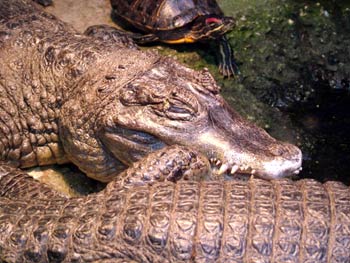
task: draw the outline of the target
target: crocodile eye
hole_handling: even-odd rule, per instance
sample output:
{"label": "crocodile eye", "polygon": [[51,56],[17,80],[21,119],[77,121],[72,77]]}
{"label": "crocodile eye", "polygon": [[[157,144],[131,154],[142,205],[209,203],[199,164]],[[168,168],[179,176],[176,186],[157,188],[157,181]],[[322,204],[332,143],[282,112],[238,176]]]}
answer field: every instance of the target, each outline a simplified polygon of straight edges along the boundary
{"label": "crocodile eye", "polygon": [[191,106],[190,105],[178,100],[166,100],[164,103],[164,112],[166,117],[173,120],[189,120],[193,117],[195,116],[195,110],[191,108]]}
{"label": "crocodile eye", "polygon": [[188,109],[177,106],[171,106],[166,110],[169,112],[181,114],[191,114],[191,111]]}
{"label": "crocodile eye", "polygon": [[191,111],[187,109],[174,106],[173,106],[169,108],[168,108],[165,113],[166,117],[172,120],[178,120],[187,121],[191,120],[194,116],[194,115]]}

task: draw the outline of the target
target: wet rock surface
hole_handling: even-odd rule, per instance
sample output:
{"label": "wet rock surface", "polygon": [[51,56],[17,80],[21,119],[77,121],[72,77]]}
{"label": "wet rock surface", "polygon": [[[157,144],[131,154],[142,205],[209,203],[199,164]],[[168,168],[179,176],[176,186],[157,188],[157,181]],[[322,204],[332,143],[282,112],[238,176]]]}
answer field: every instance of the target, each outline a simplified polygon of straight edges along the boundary
{"label": "wet rock surface", "polygon": [[80,0],[77,1],[73,0],[62,0],[60,1],[53,1],[53,5],[45,8],[46,11],[51,13],[55,15],[64,21],[70,24],[77,30],[81,32],[85,31],[87,27],[98,24],[104,24],[115,25],[112,21],[110,16],[111,10],[109,0],[92,0],[88,1]]}
{"label": "wet rock surface", "polygon": [[47,185],[62,193],[67,196],[79,196],[98,191],[104,188],[105,184],[94,180],[86,176],[76,167],[72,164],[68,165],[55,165],[40,167],[36,167],[28,170],[30,175],[34,178]]}
{"label": "wet rock surface", "polygon": [[[237,26],[228,35],[242,74],[237,78],[223,79],[218,72],[215,59],[215,49],[209,44],[183,45],[176,46],[164,45],[151,46],[166,55],[172,56],[196,69],[207,67],[219,82],[226,100],[245,117],[255,122],[277,138],[297,144],[302,148],[305,156],[304,170],[299,177],[312,177],[320,181],[339,180],[349,184],[350,178],[348,170],[350,151],[349,127],[350,121],[349,107],[350,37],[350,5],[343,1],[277,1],[273,0],[259,1],[242,0],[238,1],[222,0],[219,3],[226,15],[230,15],[236,18]],[[61,19],[71,24],[79,31],[84,31],[89,25],[100,24],[115,25],[110,18],[110,5],[108,0],[82,1],[62,0],[45,9]],[[69,193],[70,185],[82,185],[86,177],[78,176],[67,184]],[[64,167],[64,174],[78,173],[74,167]],[[45,168],[44,178],[49,178],[50,170]],[[56,185],[66,184],[68,180],[64,179]],[[63,169],[54,167],[55,173]]]}

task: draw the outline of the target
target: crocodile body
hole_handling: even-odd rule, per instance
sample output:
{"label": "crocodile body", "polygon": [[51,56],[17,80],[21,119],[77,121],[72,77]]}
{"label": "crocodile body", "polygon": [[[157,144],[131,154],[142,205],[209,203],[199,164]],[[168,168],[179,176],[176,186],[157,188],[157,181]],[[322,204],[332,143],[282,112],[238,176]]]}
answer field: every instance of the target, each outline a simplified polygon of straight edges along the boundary
{"label": "crocodile body", "polygon": [[138,160],[155,150],[172,145],[182,145],[197,148],[209,158],[221,164],[220,173],[232,170],[272,178],[277,178],[298,172],[301,165],[301,152],[297,147],[275,140],[263,130],[245,120],[229,106],[219,94],[219,88],[208,70],[196,71],[189,69],[169,58],[162,57],[154,52],[142,52],[126,37],[121,36],[118,31],[101,34],[100,27],[90,28],[88,32],[89,36],[79,34],[66,24],[32,5],[31,1],[19,0],[14,1],[0,0],[0,7],[0,114],[0,159],[22,168],[55,163],[73,162],[90,177],[107,182],[114,178],[133,162]]}
{"label": "crocodile body", "polygon": [[[111,182],[102,192],[79,198],[48,197],[24,199],[20,198],[11,199],[11,192],[0,199],[0,261],[9,262],[207,262],[316,262],[342,263],[350,262],[350,192],[348,187],[338,182],[329,182],[323,185],[313,180],[303,180],[296,182],[286,179],[268,181],[260,179],[251,179],[247,182],[234,180],[230,181],[212,181],[206,182],[195,180],[173,182],[154,182],[152,176],[162,174],[158,172],[144,172],[141,166],[158,169],[159,164],[154,164],[155,158],[168,160],[167,154],[180,156],[175,147],[173,152],[159,152],[136,164],[121,175],[124,180]],[[0,177],[4,190],[19,189],[28,184],[29,178],[1,172]],[[129,178],[144,178],[146,174],[148,178],[148,183],[130,183]],[[173,167],[173,171],[180,166],[194,166],[188,163],[179,161]],[[193,155],[190,162],[198,166],[198,162]]]}
{"label": "crocodile body", "polygon": [[[202,176],[211,173],[210,160],[218,165],[219,175],[228,171],[253,174],[269,178],[277,178],[298,172],[301,164],[301,153],[297,147],[273,139],[266,132],[241,118],[219,95],[219,88],[207,70],[193,71],[168,58],[164,58],[153,52],[141,52],[132,42],[113,31],[104,36],[96,27],[89,30],[89,36],[78,34],[68,26],[24,0],[0,0],[0,262],[212,262],[278,262],[281,257],[287,262],[311,261],[324,262],[349,262],[349,189],[339,183],[329,183],[323,186],[313,181],[292,182],[287,180],[269,182],[253,178],[247,183],[236,181],[199,182]],[[29,177],[21,168],[71,161],[89,176],[102,181],[111,181],[104,191],[84,197],[68,199]]]}

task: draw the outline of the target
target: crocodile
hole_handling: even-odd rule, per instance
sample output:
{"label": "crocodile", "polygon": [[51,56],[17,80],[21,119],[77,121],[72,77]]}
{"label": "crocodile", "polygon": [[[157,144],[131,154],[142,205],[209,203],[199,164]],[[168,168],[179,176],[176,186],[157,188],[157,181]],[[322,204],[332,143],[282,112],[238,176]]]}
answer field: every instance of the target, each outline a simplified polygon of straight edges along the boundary
{"label": "crocodile", "polygon": [[[0,160],[5,160],[15,166],[22,168],[59,163],[72,162],[89,177],[105,182],[110,181],[134,162],[155,150],[173,145],[182,145],[198,149],[217,165],[218,174],[232,172],[253,174],[266,178],[277,178],[299,172],[302,159],[301,151],[296,146],[274,139],[264,130],[244,119],[228,105],[220,94],[220,89],[207,69],[197,71],[187,68],[169,57],[163,57],[152,51],[142,51],[120,31],[106,30],[106,26],[89,28],[86,35],[79,34],[66,24],[27,1],[15,1],[1,0],[0,5],[0,112]],[[107,31],[104,36],[100,29]]]}
{"label": "crocodile", "polygon": [[[228,105],[220,94],[220,89],[207,69],[196,71],[188,68],[170,58],[163,57],[152,51],[142,51],[126,36],[105,26],[89,28],[86,35],[79,34],[68,25],[25,0],[0,0],[0,262],[127,262],[236,261],[249,262],[251,257],[263,263],[269,259],[278,262],[279,256],[286,259],[320,258],[333,262],[347,262],[349,247],[348,223],[349,205],[348,188],[338,183],[330,183],[323,186],[313,181],[294,183],[288,180],[266,181],[262,179],[252,179],[247,182],[233,181],[201,181],[206,174],[245,173],[263,178],[276,179],[299,172],[302,158],[301,152],[296,146],[276,140],[262,129],[245,120]],[[88,176],[110,184],[102,192],[78,198],[68,198],[29,177],[21,168],[68,162],[72,162]],[[104,35],[100,29],[107,31]]]}

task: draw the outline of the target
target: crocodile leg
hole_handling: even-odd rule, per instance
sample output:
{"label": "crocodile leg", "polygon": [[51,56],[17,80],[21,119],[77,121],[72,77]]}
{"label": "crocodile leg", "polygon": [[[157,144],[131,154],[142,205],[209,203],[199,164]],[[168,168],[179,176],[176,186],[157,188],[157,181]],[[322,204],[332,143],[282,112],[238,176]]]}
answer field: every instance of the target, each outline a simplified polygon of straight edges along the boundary
{"label": "crocodile leg", "polygon": [[151,185],[157,182],[163,182],[165,181],[176,182],[180,180],[200,181],[204,178],[210,179],[210,165],[208,160],[201,154],[186,147],[178,146],[169,146],[150,154],[142,159],[143,160],[132,164],[132,166],[118,176],[118,178],[109,184],[106,188],[113,188],[117,184],[126,188],[142,185]]}
{"label": "crocodile leg", "polygon": [[[210,164],[204,156],[196,152],[185,147],[177,146],[170,146],[162,149],[145,157],[141,162],[134,163],[130,168],[125,171],[113,182],[109,185],[118,184],[128,188],[137,185],[153,184],[156,182],[168,181],[175,182],[182,179],[199,181],[204,177],[209,177]],[[59,197],[63,195],[40,182],[34,179],[23,171],[4,162],[0,162],[0,197],[4,197],[16,199],[49,198]]]}
{"label": "crocodile leg", "polygon": [[132,39],[133,34],[123,31],[111,26],[107,25],[94,25],[87,28],[84,33],[85,35],[93,37],[99,39],[103,41],[109,41],[109,42],[121,47],[125,47],[133,49],[139,49],[138,47]]}

